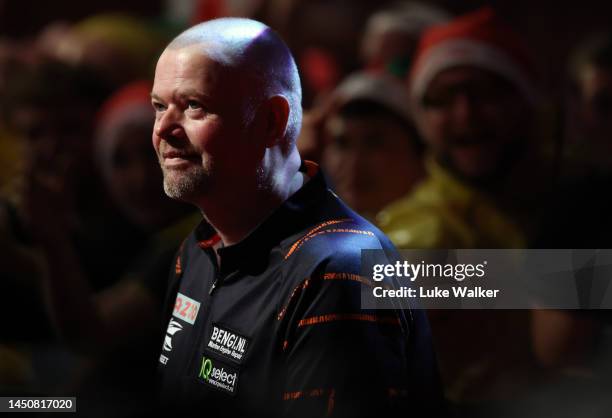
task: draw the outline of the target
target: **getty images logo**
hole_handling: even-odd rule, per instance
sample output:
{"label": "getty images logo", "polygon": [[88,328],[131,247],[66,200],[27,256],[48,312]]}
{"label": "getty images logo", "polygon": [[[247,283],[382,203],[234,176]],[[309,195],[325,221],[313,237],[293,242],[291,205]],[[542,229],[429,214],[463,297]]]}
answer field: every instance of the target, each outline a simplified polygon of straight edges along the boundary
{"label": "getty images logo", "polygon": [[199,380],[215,388],[230,394],[234,394],[235,392],[238,378],[238,371],[230,366],[223,364],[203,355],[198,377]]}

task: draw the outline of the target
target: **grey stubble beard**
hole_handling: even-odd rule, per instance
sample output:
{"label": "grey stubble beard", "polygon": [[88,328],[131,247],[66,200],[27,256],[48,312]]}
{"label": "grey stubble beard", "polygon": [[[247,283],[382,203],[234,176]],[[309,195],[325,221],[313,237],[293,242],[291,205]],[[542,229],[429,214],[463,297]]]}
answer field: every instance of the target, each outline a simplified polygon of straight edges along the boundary
{"label": "grey stubble beard", "polygon": [[163,184],[164,190],[167,196],[173,199],[190,202],[202,194],[206,192],[209,184],[209,178],[210,171],[202,166],[194,166],[184,170],[162,168],[163,176]]}

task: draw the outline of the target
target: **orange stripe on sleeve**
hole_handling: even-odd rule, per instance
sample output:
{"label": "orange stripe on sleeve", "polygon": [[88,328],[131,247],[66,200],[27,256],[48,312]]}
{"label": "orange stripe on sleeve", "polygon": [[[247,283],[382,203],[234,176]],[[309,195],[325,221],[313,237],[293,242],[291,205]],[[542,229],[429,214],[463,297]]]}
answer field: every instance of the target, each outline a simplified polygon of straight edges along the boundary
{"label": "orange stripe on sleeve", "polygon": [[316,388],[318,389],[304,390],[305,391],[285,392],[283,395],[283,400],[294,400],[302,398],[314,397],[318,397],[323,396],[327,393],[331,393],[334,389],[328,390],[329,389]]}
{"label": "orange stripe on sleeve", "polygon": [[335,388],[327,389],[318,388],[309,390],[292,392],[285,392],[283,395],[283,401],[289,401],[307,398],[315,398],[319,397],[328,396],[326,414],[326,416],[330,416],[333,412],[335,405]]}
{"label": "orange stripe on sleeve", "polygon": [[306,318],[299,321],[298,328],[308,326],[339,321],[358,321],[371,322],[400,325],[399,319],[396,317],[383,317],[371,314],[365,314],[349,313],[347,314],[329,314]]}
{"label": "orange stripe on sleeve", "polygon": [[375,286],[374,285],[371,280],[363,276],[358,275],[349,273],[325,273],[323,277],[324,280],[341,280],[356,281],[371,287]]}
{"label": "orange stripe on sleeve", "polygon": [[331,415],[333,412],[335,405],[335,389],[332,388],[329,395],[328,402],[327,412],[327,416],[331,416]]}
{"label": "orange stripe on sleeve", "polygon": [[322,276],[324,280],[335,280],[342,281],[340,280],[353,281],[358,282],[370,287],[380,286],[385,289],[392,289],[392,286],[385,283],[376,283],[371,279],[360,275],[348,273],[340,273],[337,272],[333,273],[326,273]]}
{"label": "orange stripe on sleeve", "polygon": [[285,315],[288,308],[295,296],[308,287],[310,282],[310,278],[308,278],[304,280],[304,281],[294,288],[289,298],[289,299],[283,308],[282,308],[277,317],[277,320],[281,320],[284,316]]}

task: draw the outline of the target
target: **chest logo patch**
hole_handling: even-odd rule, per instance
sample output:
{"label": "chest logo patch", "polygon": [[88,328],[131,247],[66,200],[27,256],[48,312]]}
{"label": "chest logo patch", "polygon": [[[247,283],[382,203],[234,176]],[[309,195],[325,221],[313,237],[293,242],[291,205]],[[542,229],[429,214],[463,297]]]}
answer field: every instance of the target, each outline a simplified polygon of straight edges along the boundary
{"label": "chest logo patch", "polygon": [[200,309],[200,302],[197,301],[179,292],[177,295],[173,312],[173,316],[186,322],[192,325],[194,324]]}
{"label": "chest logo patch", "polygon": [[211,351],[234,361],[241,362],[246,353],[250,343],[248,338],[217,324],[213,324],[211,332],[206,347]]}
{"label": "chest logo patch", "polygon": [[201,364],[198,373],[198,380],[217,389],[232,395],[235,394],[238,381],[238,371],[235,369],[223,363],[209,357],[202,356]]}

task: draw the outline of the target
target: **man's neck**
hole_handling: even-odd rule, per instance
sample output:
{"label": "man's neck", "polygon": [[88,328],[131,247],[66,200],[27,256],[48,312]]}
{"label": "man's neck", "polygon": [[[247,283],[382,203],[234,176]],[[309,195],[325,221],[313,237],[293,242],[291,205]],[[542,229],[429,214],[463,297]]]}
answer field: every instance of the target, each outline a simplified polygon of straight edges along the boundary
{"label": "man's neck", "polygon": [[296,172],[290,181],[282,189],[263,190],[259,189],[245,190],[223,190],[223,196],[201,202],[199,206],[205,219],[218,233],[224,246],[236,244],[244,239],[266,219],[306,182],[306,176],[300,172]]}

